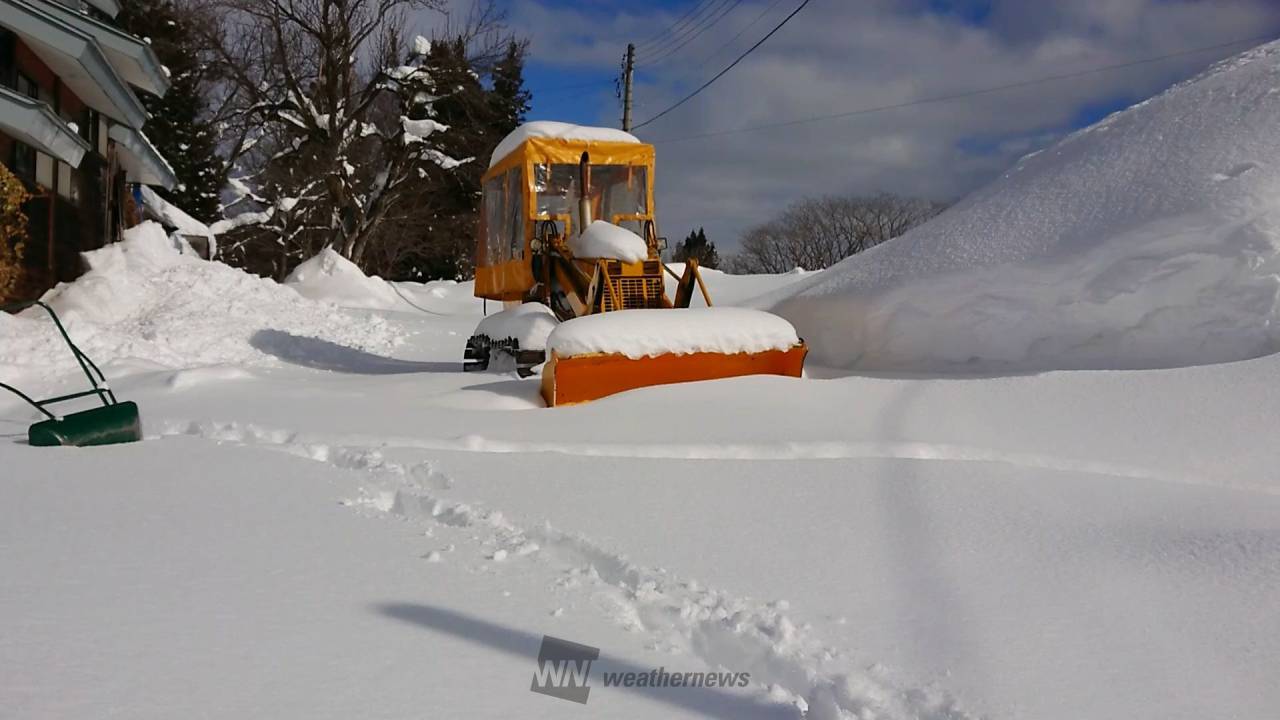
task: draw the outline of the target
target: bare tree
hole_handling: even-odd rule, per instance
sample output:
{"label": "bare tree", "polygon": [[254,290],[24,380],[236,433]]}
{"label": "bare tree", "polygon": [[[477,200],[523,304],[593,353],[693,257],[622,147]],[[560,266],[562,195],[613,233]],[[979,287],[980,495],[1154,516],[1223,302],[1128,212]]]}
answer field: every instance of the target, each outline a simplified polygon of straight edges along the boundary
{"label": "bare tree", "polygon": [[223,105],[219,111],[238,197],[229,206],[228,217],[214,228],[228,235],[230,251],[279,252],[278,273],[283,274],[293,261],[329,246],[360,265],[381,224],[410,201],[409,186],[432,172],[449,171],[469,159],[453,159],[440,149],[439,136],[449,129],[433,119],[433,104],[441,94],[426,66],[431,43],[419,37],[407,44],[400,33],[409,12],[437,8],[439,0],[211,0],[225,21],[206,30],[205,42],[216,59],[224,82]]}
{"label": "bare tree", "polygon": [[799,267],[810,269],[826,268],[847,257],[889,240],[935,216],[946,206],[930,201],[906,198],[890,194],[881,194],[870,197],[847,197],[831,196],[804,199],[794,202],[776,218],[747,230],[742,239],[742,250],[731,258],[728,269],[737,273],[781,273]]}

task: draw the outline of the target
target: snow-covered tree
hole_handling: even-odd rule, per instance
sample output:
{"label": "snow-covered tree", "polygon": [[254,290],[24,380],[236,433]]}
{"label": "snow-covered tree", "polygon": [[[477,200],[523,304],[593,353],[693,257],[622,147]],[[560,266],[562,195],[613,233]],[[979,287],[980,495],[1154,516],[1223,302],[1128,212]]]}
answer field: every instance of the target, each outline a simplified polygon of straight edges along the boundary
{"label": "snow-covered tree", "polygon": [[215,224],[215,230],[229,235],[231,250],[253,243],[268,243],[278,255],[276,272],[282,274],[299,261],[328,245],[361,266],[382,224],[404,207],[418,201],[411,191],[415,181],[437,171],[449,171],[470,160],[451,156],[440,150],[440,137],[450,129],[435,118],[434,105],[442,92],[427,65],[432,43],[421,36],[406,44],[400,33],[408,13],[436,7],[434,0],[222,0],[229,17],[225,29],[212,43],[228,78],[228,99],[236,108],[227,117],[232,138],[233,186],[239,197],[229,206],[229,219]]}
{"label": "snow-covered tree", "polygon": [[502,58],[494,67],[492,73],[492,82],[493,88],[490,96],[494,109],[494,123],[496,132],[501,138],[524,122],[525,116],[530,108],[531,94],[524,86],[523,74],[525,47],[523,43],[513,40],[508,43]]}
{"label": "snow-covered tree", "polygon": [[150,116],[142,130],[173,167],[178,183],[172,190],[156,190],[161,196],[203,222],[211,222],[220,216],[220,191],[225,182],[224,164],[218,154],[217,137],[209,120],[206,96],[209,90],[210,80],[204,57],[197,46],[194,28],[201,18],[192,7],[178,7],[170,0],[125,0],[117,19],[122,28],[149,43],[160,61],[170,72],[171,87],[163,98],[140,92],[142,101]]}

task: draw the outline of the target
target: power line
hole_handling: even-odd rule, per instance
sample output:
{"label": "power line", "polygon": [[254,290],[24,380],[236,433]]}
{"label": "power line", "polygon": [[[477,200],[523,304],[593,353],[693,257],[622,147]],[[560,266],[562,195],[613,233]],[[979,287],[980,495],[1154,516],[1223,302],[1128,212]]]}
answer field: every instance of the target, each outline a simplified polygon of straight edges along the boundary
{"label": "power line", "polygon": [[650,53],[655,57],[645,62],[650,65],[656,65],[677,53],[695,39],[699,37],[716,25],[741,4],[742,0],[722,0],[721,4],[714,9],[695,26],[688,29],[689,33],[682,38],[676,38],[673,43],[665,48],[651,48]]}
{"label": "power line", "polygon": [[[938,96],[893,104],[859,109],[850,111],[728,130],[716,131],[654,141],[654,144],[671,143],[801,125],[822,121],[877,113],[936,103],[951,101],[1081,77],[1104,72],[1129,68],[1226,48],[1242,44],[1274,39],[1272,35],[1240,39],[1219,44],[1191,49],[1154,57],[1080,71],[1049,76],[997,86],[948,95]],[[661,116],[661,114],[635,127],[642,126]]]}
{"label": "power line", "polygon": [[636,44],[637,49],[644,47],[650,47],[655,45],[664,43],[694,16],[701,13],[708,5],[717,1],[715,0],[700,0],[683,15],[673,22],[671,26],[651,37]]}
{"label": "power line", "polygon": [[694,63],[694,67],[692,71],[681,76],[673,84],[678,85],[694,75],[702,67],[717,57],[725,50],[733,45],[738,39],[781,4],[782,0],[772,0],[774,1],[729,40],[699,62]]}
{"label": "power line", "polygon": [[666,115],[697,95],[731,70],[744,59],[776,33],[801,11],[812,0],[803,0],[800,5],[788,15],[766,35],[749,48],[725,68],[695,90],[665,110],[645,121],[636,125],[635,130],[643,127]]}
{"label": "power line", "polygon": [[721,21],[741,4],[742,0],[736,0],[722,8],[718,15],[709,16],[706,23],[699,29],[674,46],[659,54],[646,63],[650,65],[657,65],[667,61],[672,56],[676,54],[691,42],[705,33]]}

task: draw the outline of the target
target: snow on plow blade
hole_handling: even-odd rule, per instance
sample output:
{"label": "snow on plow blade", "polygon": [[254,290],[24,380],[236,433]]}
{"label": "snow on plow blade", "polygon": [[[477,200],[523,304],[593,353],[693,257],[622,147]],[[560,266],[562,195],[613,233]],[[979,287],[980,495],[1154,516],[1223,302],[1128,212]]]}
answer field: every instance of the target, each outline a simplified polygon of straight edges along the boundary
{"label": "snow on plow blade", "polygon": [[553,352],[543,370],[542,381],[542,396],[549,407],[586,402],[624,391],[648,386],[763,374],[801,377],[806,348],[802,343],[787,350],[771,350],[755,353],[720,354],[704,352],[680,355],[669,354],[634,359],[621,354],[596,354],[562,357]]}
{"label": "snow on plow blade", "polygon": [[788,321],[769,313],[741,308],[702,308],[698,309],[648,309],[616,311],[569,320],[557,327],[547,340],[548,360],[542,371],[542,396],[549,407],[585,402],[624,391],[648,386],[764,374],[800,377],[807,350]]}

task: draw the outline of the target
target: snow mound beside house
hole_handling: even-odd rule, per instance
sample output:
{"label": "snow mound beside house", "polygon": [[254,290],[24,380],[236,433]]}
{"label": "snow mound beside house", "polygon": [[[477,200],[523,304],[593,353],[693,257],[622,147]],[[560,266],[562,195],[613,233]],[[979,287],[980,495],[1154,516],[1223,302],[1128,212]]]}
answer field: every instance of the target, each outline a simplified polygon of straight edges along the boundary
{"label": "snow mound beside house", "polygon": [[603,220],[595,220],[587,226],[581,234],[571,235],[567,240],[570,251],[578,258],[599,258],[614,259],[630,263],[644,261],[648,256],[648,247],[643,238],[631,231]]}
{"label": "snow mound beside house", "polygon": [[[187,368],[229,364],[264,366],[276,365],[289,349],[301,344],[320,349],[338,347],[385,355],[401,342],[401,333],[383,318],[358,316],[302,297],[287,287],[217,262],[211,262],[183,252],[157,223],[147,222],[126,231],[123,241],[82,255],[90,269],[77,280],[57,286],[43,298],[60,314],[73,340],[100,365],[125,363],[140,368]],[[0,378],[47,378],[77,368],[44,311],[34,307],[16,316],[0,315]]]}
{"label": "snow mound beside house", "polygon": [[389,309],[399,306],[402,302],[392,287],[380,278],[367,276],[352,262],[331,248],[325,248],[320,253],[298,265],[284,280],[284,284],[305,297],[346,307],[355,307],[377,309]]}
{"label": "snow mound beside house", "polygon": [[1280,131],[1280,43],[1270,43],[1218,64],[1200,76],[1070,136],[1049,149],[1025,157],[1006,174],[930,222],[896,240],[850,259],[759,302],[793,321],[819,364],[866,369],[965,371],[1169,367],[1239,360],[1280,350]]}
{"label": "snow mound beside house", "polygon": [[633,359],[669,354],[689,354],[703,352],[730,354],[789,349],[798,342],[795,329],[783,318],[761,311],[743,308],[714,307],[676,310],[664,309],[640,309],[611,312],[576,318],[560,324],[547,339],[547,349],[563,356],[599,353],[619,353]]}

